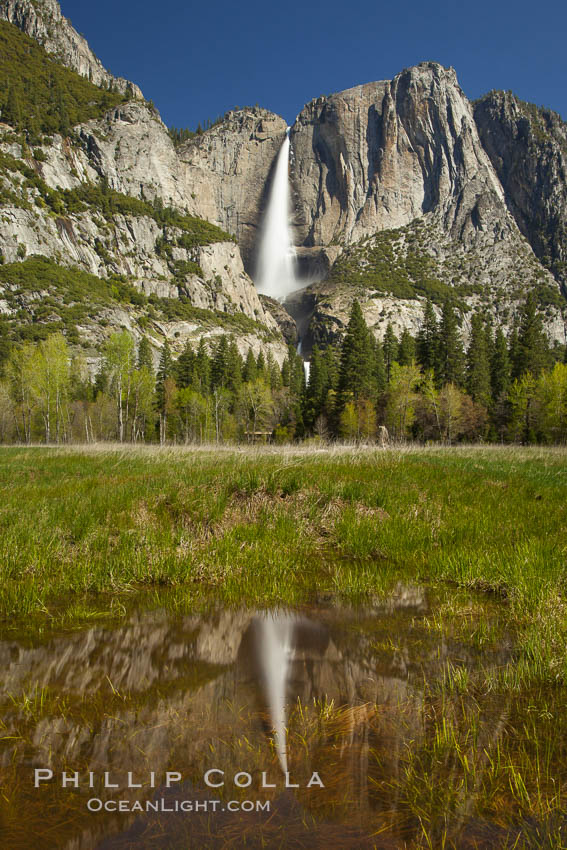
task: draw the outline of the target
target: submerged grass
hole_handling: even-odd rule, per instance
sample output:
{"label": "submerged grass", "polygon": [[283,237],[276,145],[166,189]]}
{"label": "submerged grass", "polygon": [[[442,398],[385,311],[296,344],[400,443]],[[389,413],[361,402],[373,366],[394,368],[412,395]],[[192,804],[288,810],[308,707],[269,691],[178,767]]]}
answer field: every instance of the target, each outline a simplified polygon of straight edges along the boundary
{"label": "submerged grass", "polygon": [[185,604],[197,604],[208,598],[229,603],[295,603],[329,593],[355,597],[380,593],[402,578],[484,591],[503,601],[510,626],[517,631],[523,663],[531,675],[563,679],[567,671],[566,555],[567,551],[567,452],[561,449],[483,448],[278,450],[268,449],[174,449],[107,447],[60,449],[10,447],[0,450],[0,616],[6,628],[30,617],[82,622],[92,615],[84,595],[113,593],[113,615],[120,614],[119,595],[140,588],[176,587]]}
{"label": "submerged grass", "polygon": [[[165,822],[148,817],[136,847],[155,847],[168,835],[171,847],[224,847],[231,833],[236,847],[247,846],[243,836],[251,829],[261,830],[265,844],[251,842],[251,846],[305,847],[308,835],[314,847],[369,848],[564,848],[567,789],[565,782],[566,719],[560,694],[552,691],[517,700],[487,695],[481,703],[455,686],[453,673],[421,693],[398,689],[396,699],[388,698],[386,689],[383,701],[340,705],[326,699],[296,700],[287,718],[287,750],[293,779],[298,785],[296,806],[278,806],[281,785],[276,752],[268,731],[270,718],[252,709],[225,701],[220,713],[204,705],[197,692],[183,703],[183,714],[172,709],[162,721],[167,742],[188,742],[184,713],[189,710],[196,732],[182,789],[194,797],[211,762],[222,764],[227,776],[243,769],[258,781],[265,770],[275,790],[262,790],[262,797],[273,800],[272,813],[261,821],[238,815],[210,820],[200,815]],[[62,846],[86,825],[81,820],[86,792],[70,794],[53,783],[34,799],[18,774],[15,763],[4,766],[6,793],[0,802],[11,847],[29,847],[30,835],[38,836],[41,847]],[[23,696],[18,725],[11,739],[21,750],[28,746],[36,720],[44,716],[59,717],[60,728],[92,727],[109,717],[122,726],[135,714],[138,719],[137,739],[141,746],[156,721],[154,713],[143,714],[137,699],[116,693],[110,701],[80,699],[73,708],[60,701],[52,705],[42,692]],[[325,781],[324,794],[305,789],[314,768]],[[251,789],[230,788],[215,792],[215,796],[247,799]],[[142,779],[147,755],[142,746],[136,776]],[[74,761],[74,767],[85,775],[91,764]],[[130,848],[126,835],[111,846]],[[93,793],[104,798],[111,795],[97,785]],[[26,819],[20,817],[22,799],[26,800]],[[161,694],[154,693],[150,704],[155,705]]]}

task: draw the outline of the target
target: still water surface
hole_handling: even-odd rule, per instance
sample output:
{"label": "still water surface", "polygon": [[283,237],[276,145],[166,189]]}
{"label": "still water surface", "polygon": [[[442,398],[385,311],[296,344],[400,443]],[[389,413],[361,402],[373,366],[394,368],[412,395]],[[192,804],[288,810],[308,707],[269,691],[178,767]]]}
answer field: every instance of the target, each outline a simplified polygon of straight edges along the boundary
{"label": "still water surface", "polygon": [[[547,829],[563,830],[562,822],[546,823],[543,808],[524,800],[508,774],[501,778],[494,760],[521,735],[529,702],[549,713],[545,695],[503,695],[486,687],[473,689],[470,681],[485,681],[514,662],[514,643],[498,626],[498,608],[483,610],[483,639],[435,627],[435,600],[421,587],[399,585],[389,596],[352,607],[331,599],[295,610],[214,609],[197,615],[135,608],[126,619],[48,635],[5,636],[0,642],[0,779],[2,791],[0,830],[2,848],[65,848],[72,850],[143,848],[306,847],[356,848],[437,846],[478,847],[535,846]],[[560,785],[560,753],[556,740],[547,776]],[[44,781],[34,787],[35,769]]]}

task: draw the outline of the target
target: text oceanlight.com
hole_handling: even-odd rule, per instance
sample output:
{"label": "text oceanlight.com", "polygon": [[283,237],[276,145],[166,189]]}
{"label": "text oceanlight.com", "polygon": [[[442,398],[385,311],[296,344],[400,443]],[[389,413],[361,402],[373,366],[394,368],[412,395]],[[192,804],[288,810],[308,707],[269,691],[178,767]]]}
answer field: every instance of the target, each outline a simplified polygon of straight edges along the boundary
{"label": "text oceanlight.com", "polygon": [[[255,799],[222,801],[218,799],[177,799],[158,797],[151,800],[105,799],[93,796],[85,803],[89,812],[115,812],[122,813],[145,812],[183,812],[187,813],[244,812],[270,812],[270,801]],[[35,768],[33,785],[37,788],[46,783],[55,783],[66,789],[143,789],[177,789],[182,792],[183,775],[178,771],[168,771],[162,774],[151,772],[144,776],[136,776],[131,770],[120,776],[109,771],[98,774],[93,772],[83,773],[72,771],[64,771],[58,774],[47,768]],[[318,773],[312,773],[308,781],[303,783],[295,782],[288,771],[276,781],[271,781],[266,771],[258,777],[243,770],[227,776],[220,768],[211,768],[202,775],[203,787],[219,789],[231,786],[236,789],[252,788],[253,782],[258,790],[279,788],[296,789],[301,787],[319,789],[325,787]]]}
{"label": "text oceanlight.com", "polygon": [[233,800],[226,802],[218,800],[166,800],[162,798],[150,801],[110,800],[104,801],[98,798],[92,798],[87,801],[87,809],[92,812],[119,812],[123,813],[142,812],[182,812],[186,813],[235,812],[270,812],[270,801],[252,800],[245,800],[241,801]]}

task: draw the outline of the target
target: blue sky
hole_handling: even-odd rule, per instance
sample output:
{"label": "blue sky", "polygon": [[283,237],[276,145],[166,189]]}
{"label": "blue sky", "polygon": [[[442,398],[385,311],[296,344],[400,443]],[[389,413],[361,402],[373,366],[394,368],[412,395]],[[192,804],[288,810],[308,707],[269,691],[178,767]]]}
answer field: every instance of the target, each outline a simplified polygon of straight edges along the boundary
{"label": "blue sky", "polygon": [[110,71],[138,83],[147,98],[154,101],[167,125],[195,127],[199,121],[215,117],[236,106],[259,104],[285,117],[291,123],[304,104],[313,98],[373,80],[390,79],[403,68],[431,59],[455,67],[461,87],[471,99],[493,89],[512,89],[520,98],[555,109],[567,120],[567,3],[545,0],[535,3],[522,0],[475,0],[462,6],[456,2],[402,0],[356,0],[340,3],[335,0],[290,0],[286,3],[252,0],[242,2],[163,0],[159,3],[143,0],[103,0],[85,4],[84,0],[62,0],[62,10]]}

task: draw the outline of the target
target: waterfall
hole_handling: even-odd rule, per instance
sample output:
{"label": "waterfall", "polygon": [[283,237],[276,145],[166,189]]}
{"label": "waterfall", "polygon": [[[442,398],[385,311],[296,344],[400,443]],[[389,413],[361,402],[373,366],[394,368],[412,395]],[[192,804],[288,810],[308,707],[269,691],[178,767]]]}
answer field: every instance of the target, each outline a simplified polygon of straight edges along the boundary
{"label": "waterfall", "polygon": [[[292,242],[289,218],[290,195],[289,188],[288,168],[290,149],[289,126],[286,132],[286,137],[279,151],[261,235],[256,272],[256,284],[260,293],[281,301],[300,286],[296,274],[295,253]],[[308,384],[310,362],[304,361],[305,378]],[[301,354],[301,339],[297,351]]]}
{"label": "waterfall", "polygon": [[292,243],[289,219],[289,192],[288,165],[290,148],[289,127],[285,139],[279,152],[261,236],[256,273],[256,282],[259,292],[275,299],[282,300],[298,287],[295,271],[295,254]]}
{"label": "waterfall", "polygon": [[[307,386],[309,384],[310,374],[310,361],[304,359],[303,363],[304,365],[305,378]],[[300,356],[302,353],[302,342],[300,338],[297,347],[297,352]]]}

